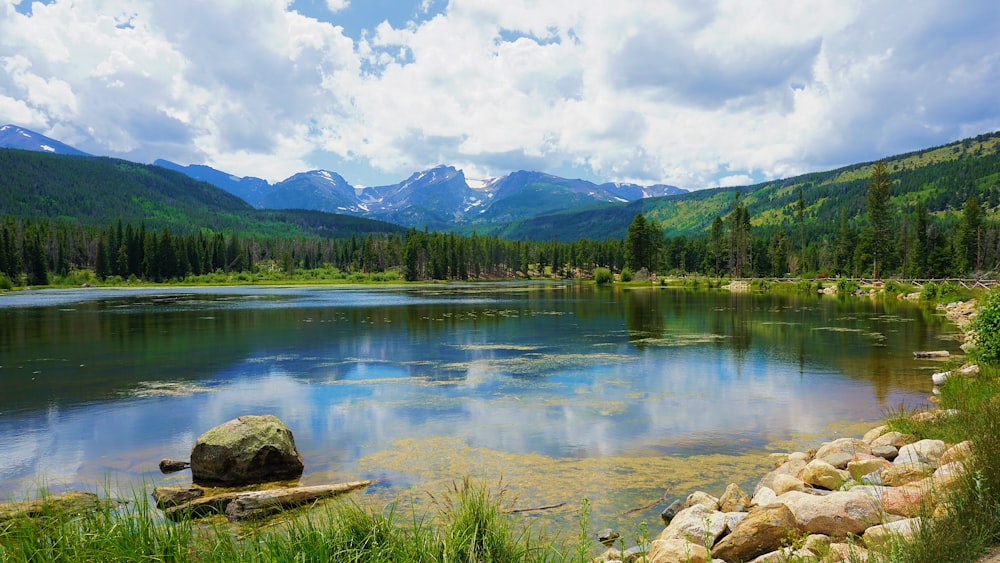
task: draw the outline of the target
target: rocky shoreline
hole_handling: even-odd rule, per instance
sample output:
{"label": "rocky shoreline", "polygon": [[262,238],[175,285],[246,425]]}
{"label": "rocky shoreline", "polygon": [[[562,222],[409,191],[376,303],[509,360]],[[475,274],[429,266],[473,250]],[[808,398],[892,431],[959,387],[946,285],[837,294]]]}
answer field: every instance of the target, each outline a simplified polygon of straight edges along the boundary
{"label": "rocky shoreline", "polygon": [[[969,441],[951,444],[938,440],[917,440],[914,436],[895,432],[884,425],[873,428],[859,438],[843,438],[824,443],[809,451],[773,455],[776,467],[761,478],[751,495],[732,483],[719,498],[699,490],[670,506],[662,513],[666,528],[647,544],[622,551],[613,546],[592,561],[602,563],[644,561],[651,563],[696,563],[721,562],[776,563],[794,560],[830,562],[867,561],[869,549],[878,549],[892,539],[912,537],[927,520],[943,514],[947,494],[959,486],[972,449]],[[970,345],[969,324],[975,315],[975,301],[938,306],[965,336],[964,350]],[[915,420],[930,420],[955,414],[941,409],[913,414]],[[975,375],[977,370],[968,365],[947,374]]]}

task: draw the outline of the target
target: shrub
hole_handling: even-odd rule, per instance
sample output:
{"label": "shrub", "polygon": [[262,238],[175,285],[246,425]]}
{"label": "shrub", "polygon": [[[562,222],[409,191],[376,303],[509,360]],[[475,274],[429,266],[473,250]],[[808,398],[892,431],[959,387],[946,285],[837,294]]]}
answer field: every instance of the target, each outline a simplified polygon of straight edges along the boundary
{"label": "shrub", "polygon": [[932,301],[936,299],[938,295],[938,289],[937,285],[933,282],[927,282],[923,287],[921,291],[920,298],[927,301]]}
{"label": "shrub", "polygon": [[860,287],[859,283],[855,280],[851,279],[839,279],[836,285],[838,293],[843,294],[851,294],[857,291]]}
{"label": "shrub", "polygon": [[623,282],[628,282],[632,281],[633,277],[632,271],[628,268],[623,268],[620,275],[620,280]]}
{"label": "shrub", "polygon": [[607,268],[600,267],[602,268],[597,268],[594,272],[594,279],[597,285],[603,285],[612,283],[613,277],[611,271]]}
{"label": "shrub", "polygon": [[970,328],[974,335],[975,348],[973,354],[979,362],[990,364],[997,364],[1000,360],[1000,288],[989,291],[979,304],[977,315],[970,324]]}

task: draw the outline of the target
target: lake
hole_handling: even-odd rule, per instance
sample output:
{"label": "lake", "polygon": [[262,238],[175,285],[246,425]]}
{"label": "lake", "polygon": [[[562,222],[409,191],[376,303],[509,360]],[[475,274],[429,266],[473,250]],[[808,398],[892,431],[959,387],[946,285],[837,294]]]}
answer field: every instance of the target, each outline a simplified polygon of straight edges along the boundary
{"label": "lake", "polygon": [[0,295],[0,497],[24,497],[40,487],[127,490],[159,484],[188,484],[190,473],[161,476],[156,467],[161,458],[187,459],[198,434],[243,414],[275,414],[290,427],[305,461],[304,485],[369,478],[381,481],[359,497],[384,502],[410,494],[422,499],[466,475],[505,484],[519,509],[565,503],[565,507],[539,513],[543,518],[572,520],[584,496],[592,501],[594,526],[631,526],[640,519],[656,526],[663,503],[626,517],[621,514],[667,495],[683,496],[699,488],[718,495],[731,479],[749,488],[770,466],[768,452],[811,447],[826,439],[857,435],[891,410],[926,404],[939,361],[913,359],[914,350],[945,349],[960,354],[954,328],[936,313],[905,302],[809,295],[759,294],[657,288],[602,288],[572,283],[526,282],[385,287],[265,287],[42,290]]}

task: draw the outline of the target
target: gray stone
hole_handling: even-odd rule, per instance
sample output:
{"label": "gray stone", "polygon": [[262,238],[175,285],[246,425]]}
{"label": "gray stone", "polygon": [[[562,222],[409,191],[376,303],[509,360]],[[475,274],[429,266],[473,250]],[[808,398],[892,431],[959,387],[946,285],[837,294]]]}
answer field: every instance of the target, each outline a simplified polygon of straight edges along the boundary
{"label": "gray stone", "polygon": [[679,539],[697,543],[710,548],[726,529],[726,517],[724,513],[699,504],[697,504],[679,512],[665,529],[658,535],[657,540]]}
{"label": "gray stone", "polygon": [[660,514],[660,516],[663,521],[665,525],[670,523],[670,522],[676,515],[680,510],[681,504],[681,500],[675,500],[667,506]]}
{"label": "gray stone", "polygon": [[597,533],[597,537],[598,541],[606,546],[611,546],[617,540],[621,537],[620,533],[610,528],[605,528]]}
{"label": "gray stone", "polygon": [[717,543],[712,550],[713,557],[729,561],[745,561],[777,549],[788,539],[790,533],[798,533],[797,522],[791,510],[785,504],[775,504],[754,509],[738,524],[732,532]]}
{"label": "gray stone", "polygon": [[233,419],[211,429],[199,437],[191,453],[191,467],[194,483],[209,485],[234,486],[274,481],[298,479],[302,474],[304,466],[301,456],[296,448],[291,431],[274,415],[248,416]]}

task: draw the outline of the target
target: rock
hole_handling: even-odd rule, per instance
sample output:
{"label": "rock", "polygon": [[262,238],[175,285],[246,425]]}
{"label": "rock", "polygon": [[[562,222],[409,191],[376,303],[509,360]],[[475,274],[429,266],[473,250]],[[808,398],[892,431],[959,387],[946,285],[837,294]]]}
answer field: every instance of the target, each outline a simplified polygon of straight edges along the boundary
{"label": "rock", "polygon": [[790,547],[785,547],[775,551],[769,552],[751,560],[750,563],[787,563],[790,561],[797,561],[794,549]]}
{"label": "rock", "polygon": [[859,452],[871,454],[871,449],[869,445],[862,440],[854,438],[842,438],[823,444],[814,456],[819,459],[823,459],[837,452],[847,453],[853,456],[854,454]]}
{"label": "rock", "polygon": [[940,350],[936,351],[917,351],[913,352],[913,356],[918,359],[935,358],[945,358],[950,356],[950,353],[946,350]]}
{"label": "rock", "polygon": [[873,441],[882,435],[888,432],[889,428],[885,424],[877,427],[873,428],[863,435],[862,440],[870,445]]}
{"label": "rock", "polygon": [[873,449],[880,446],[893,446],[897,449],[909,444],[913,443],[917,440],[913,435],[901,433],[896,431],[892,431],[884,434],[872,441],[871,445]]}
{"label": "rock", "polygon": [[934,500],[931,490],[932,481],[929,477],[927,479],[898,487],[884,487],[881,496],[881,504],[884,511],[890,514],[894,514],[906,517],[914,517],[919,515],[924,508],[932,508]]}
{"label": "rock", "polygon": [[676,515],[680,511],[681,501],[679,500],[675,500],[665,508],[660,514],[660,516],[666,526],[670,522]]}
{"label": "rock", "polygon": [[773,483],[775,478],[779,475],[784,475],[797,476],[802,469],[806,466],[806,461],[802,459],[790,459],[768,473],[760,480],[755,489],[755,496],[760,487],[766,487],[774,490]]}
{"label": "rock", "polygon": [[822,534],[810,534],[803,543],[803,548],[816,556],[822,555],[828,551],[831,540],[829,536]]}
{"label": "rock", "polygon": [[759,487],[751,501],[751,506],[765,506],[774,502],[778,496],[775,491],[768,487]]}
{"label": "rock", "polygon": [[945,451],[939,461],[942,465],[948,464],[954,462],[967,462],[971,458],[972,450],[972,445],[970,441],[966,440],[955,445]]}
{"label": "rock", "polygon": [[213,485],[233,486],[299,478],[303,472],[304,466],[301,456],[296,448],[291,431],[274,415],[242,416],[210,429],[199,437],[192,451],[191,458],[192,477],[195,483]]}
{"label": "rock", "polygon": [[868,527],[880,522],[880,511],[869,495],[847,491],[839,491],[823,496],[818,496],[792,490],[780,496],[774,501],[785,505],[791,510],[801,530],[813,533],[819,533],[839,538],[851,534],[860,534]]}
{"label": "rock", "polygon": [[894,465],[901,464],[908,464],[923,463],[938,466],[941,456],[946,452],[947,448],[944,442],[940,440],[925,439],[900,447],[899,454],[893,462]]}
{"label": "rock", "polygon": [[723,512],[741,512],[746,510],[750,503],[750,499],[742,489],[736,483],[732,483],[727,486],[725,491],[718,501],[719,510]]}
{"label": "rock", "polygon": [[872,448],[872,455],[885,459],[889,461],[893,461],[898,455],[898,448],[891,446],[878,446]]}
{"label": "rock", "polygon": [[177,506],[188,502],[194,499],[204,496],[204,490],[197,487],[173,487],[165,486],[154,488],[152,495],[156,502],[156,507],[162,510],[172,506]]}
{"label": "rock", "polygon": [[696,504],[679,512],[665,529],[656,538],[660,540],[679,539],[694,542],[711,547],[726,528],[726,517],[723,513],[700,504]]}
{"label": "rock", "polygon": [[602,563],[614,561],[622,561],[622,552],[615,548],[610,548],[605,551],[592,560],[593,563]]}
{"label": "rock", "polygon": [[955,371],[959,374],[969,377],[974,377],[979,375],[980,371],[978,364],[967,364]]}
{"label": "rock", "polygon": [[685,501],[681,504],[680,509],[683,510],[692,507],[696,505],[700,505],[716,511],[719,509],[719,499],[702,491],[697,491],[690,494]]}
{"label": "rock", "polygon": [[164,458],[159,463],[159,469],[164,474],[169,474],[190,468],[190,462],[174,460]]}
{"label": "rock", "polygon": [[935,490],[942,491],[953,490],[960,484],[965,475],[966,467],[964,463],[960,462],[952,462],[941,466],[933,472],[932,478]]}
{"label": "rock", "polygon": [[880,477],[885,485],[896,487],[902,486],[925,478],[931,474],[934,470],[934,466],[925,463],[915,462],[916,463],[900,464],[896,463],[885,469],[880,473]]}
{"label": "rock", "polygon": [[651,547],[649,543],[645,543],[641,545],[634,546],[625,550],[622,554],[621,559],[626,563],[632,563],[638,561],[642,561],[645,555],[649,553]]}
{"label": "rock", "polygon": [[882,458],[876,456],[872,456],[867,458],[853,460],[847,464],[847,471],[855,481],[862,482],[864,476],[868,474],[886,469],[890,466],[889,462]]}
{"label": "rock", "polygon": [[830,490],[837,490],[849,477],[847,473],[834,467],[823,459],[815,459],[809,462],[800,474],[800,478],[805,482],[812,485]]}
{"label": "rock", "polygon": [[867,529],[862,536],[863,541],[868,549],[875,549],[883,546],[894,538],[905,539],[913,538],[919,531],[921,523],[921,518],[910,518],[873,526]]}
{"label": "rock", "polygon": [[597,538],[599,542],[606,546],[611,546],[621,537],[620,533],[609,528],[605,528],[597,533]]}
{"label": "rock", "polygon": [[804,452],[794,452],[789,454],[786,461],[800,461],[807,462],[811,460],[811,456]]}
{"label": "rock", "polygon": [[711,560],[709,552],[704,546],[677,538],[670,539],[658,539],[651,542],[648,558],[649,563],[709,563]]}
{"label": "rock", "polygon": [[712,556],[729,561],[745,561],[782,547],[782,542],[788,539],[790,533],[797,533],[798,529],[796,520],[790,509],[784,504],[775,504],[754,509],[739,523],[731,533],[716,544],[712,550]]}
{"label": "rock", "polygon": [[828,555],[823,559],[823,563],[866,563],[869,558],[868,551],[861,547],[848,543],[830,543]]}
{"label": "rock", "polygon": [[952,371],[946,371],[942,372],[936,372],[932,374],[932,383],[936,386],[940,386],[952,375]]}
{"label": "rock", "polygon": [[748,512],[725,512],[726,520],[726,529],[724,533],[725,534],[731,533],[735,528],[748,514]]}
{"label": "rock", "polygon": [[[36,499],[18,502],[6,502],[0,503],[0,523],[13,519],[47,517],[55,515],[77,515],[97,511],[103,506],[113,506],[121,503],[114,498],[106,503],[95,494],[88,492],[68,491],[64,493],[47,495]],[[0,525],[0,531],[5,531],[7,527]]]}
{"label": "rock", "polygon": [[804,481],[796,477],[789,475],[776,475],[772,482],[773,491],[777,495],[779,495],[792,490],[802,491],[809,487]]}
{"label": "rock", "polygon": [[[845,452],[836,452],[825,457],[821,460],[831,465],[837,469],[845,469],[847,465],[852,459],[859,454],[850,454]],[[861,455],[869,455],[867,454],[860,454]]]}

